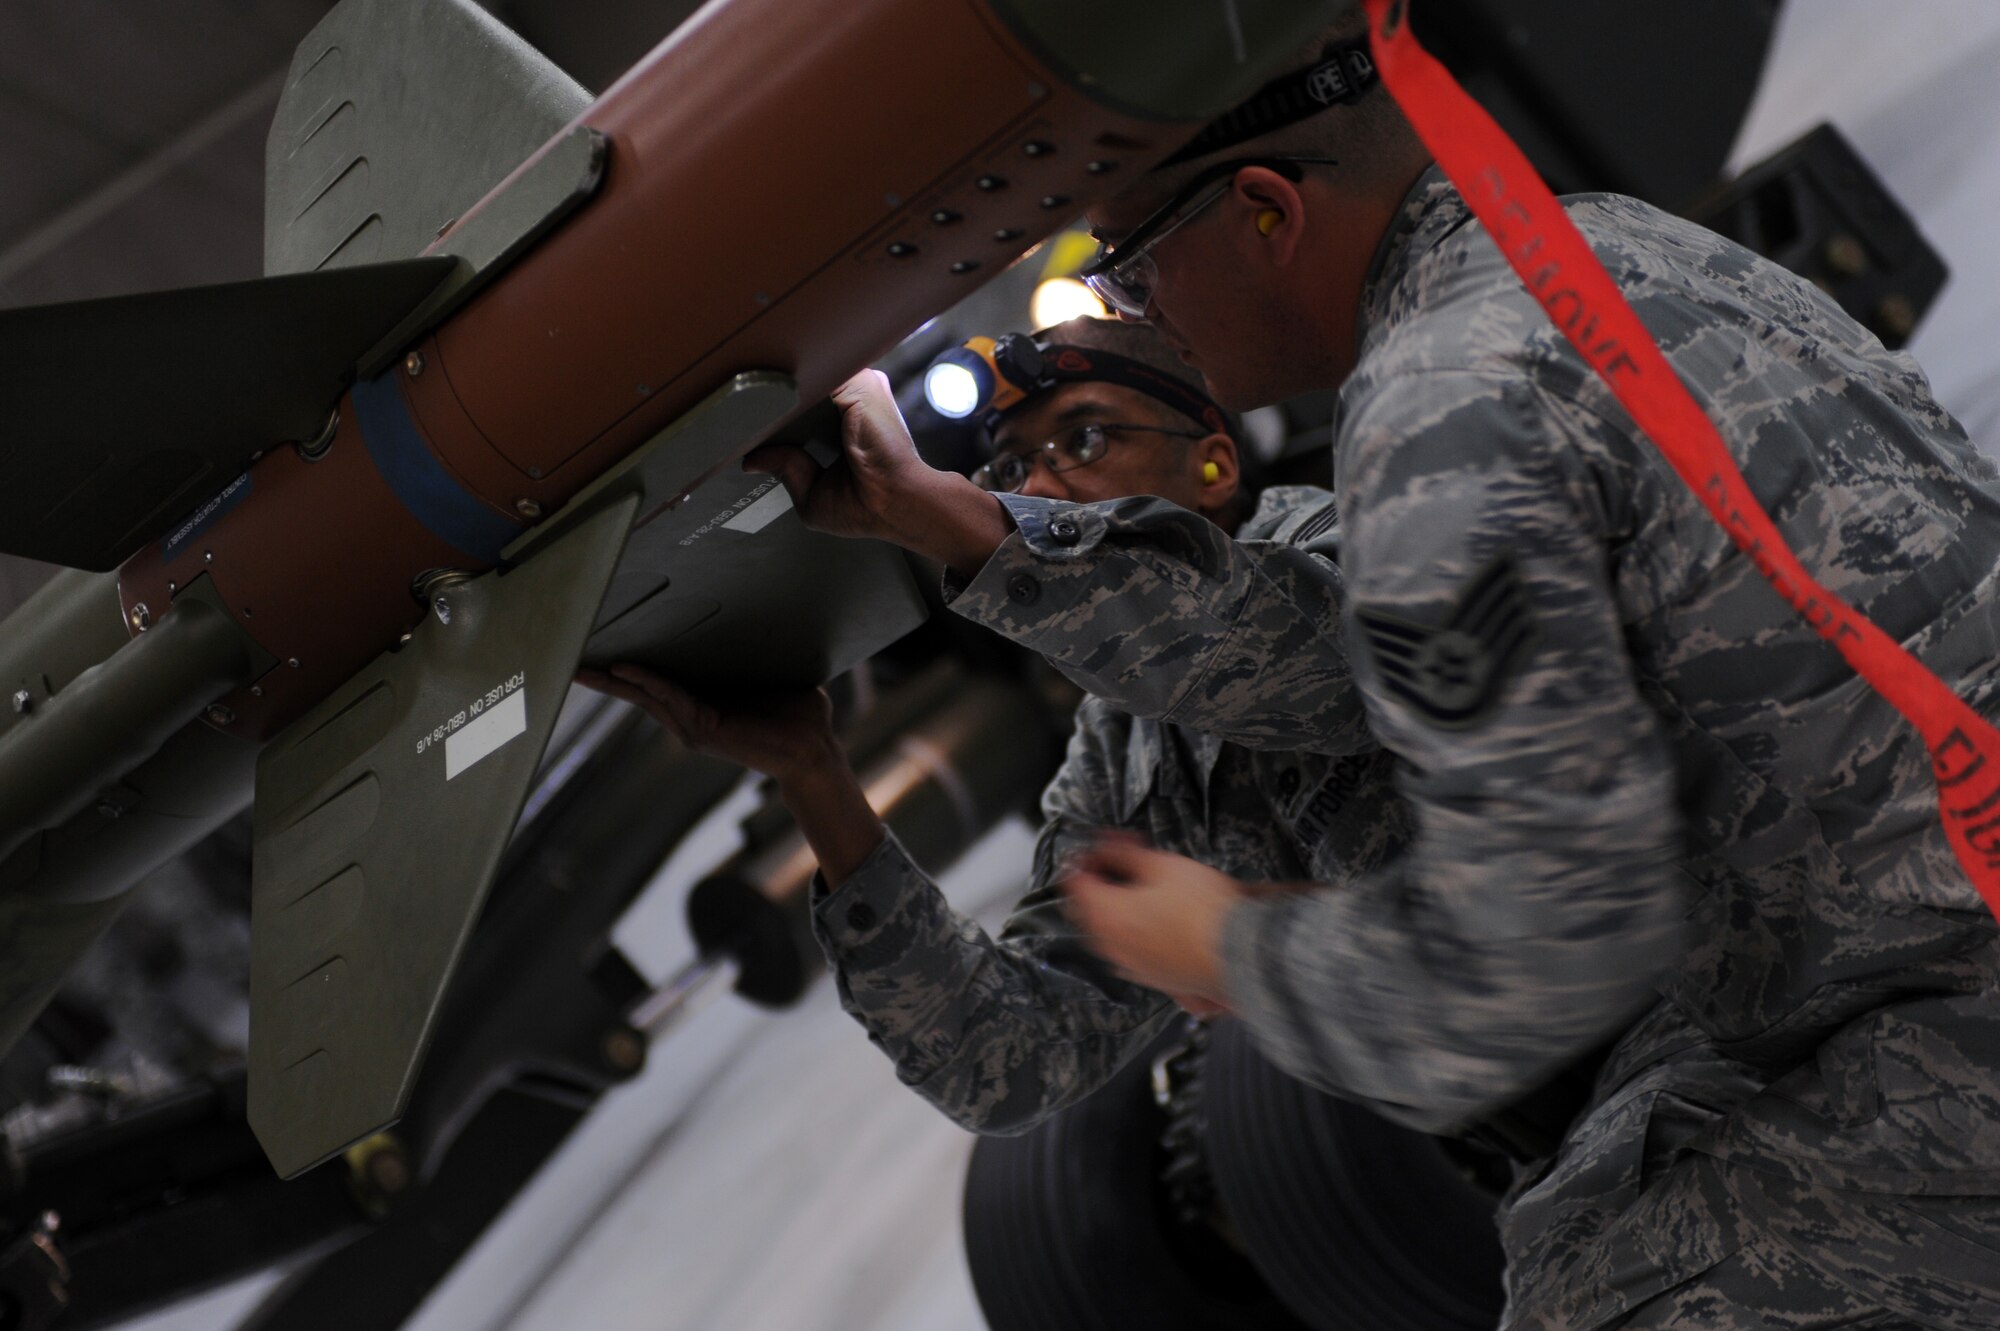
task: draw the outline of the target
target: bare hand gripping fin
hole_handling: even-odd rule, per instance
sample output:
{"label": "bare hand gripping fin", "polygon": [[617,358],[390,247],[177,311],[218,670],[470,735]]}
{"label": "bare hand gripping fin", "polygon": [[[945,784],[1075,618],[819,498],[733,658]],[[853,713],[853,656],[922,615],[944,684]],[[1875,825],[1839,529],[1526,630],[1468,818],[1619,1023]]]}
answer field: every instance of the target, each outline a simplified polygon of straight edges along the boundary
{"label": "bare hand gripping fin", "polygon": [[607,503],[521,566],[451,586],[400,651],[385,654],[268,745],[258,763],[253,868],[249,1120],[279,1174],[290,1177],[396,1120],[406,1105],[445,990],[498,867],[634,517],[640,497],[628,492]]}

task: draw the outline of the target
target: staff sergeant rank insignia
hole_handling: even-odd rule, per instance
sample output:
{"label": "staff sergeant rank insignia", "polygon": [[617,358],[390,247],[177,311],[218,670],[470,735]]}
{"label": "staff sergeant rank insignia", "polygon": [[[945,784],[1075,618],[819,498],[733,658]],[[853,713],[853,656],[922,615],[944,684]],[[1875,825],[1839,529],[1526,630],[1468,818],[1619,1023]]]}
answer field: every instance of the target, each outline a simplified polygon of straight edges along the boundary
{"label": "staff sergeant rank insignia", "polygon": [[1487,565],[1460,593],[1443,625],[1435,628],[1357,605],[1356,614],[1385,690],[1438,727],[1453,729],[1472,726],[1492,704],[1509,675],[1531,646],[1537,632],[1525,588],[1511,556],[1503,554]]}

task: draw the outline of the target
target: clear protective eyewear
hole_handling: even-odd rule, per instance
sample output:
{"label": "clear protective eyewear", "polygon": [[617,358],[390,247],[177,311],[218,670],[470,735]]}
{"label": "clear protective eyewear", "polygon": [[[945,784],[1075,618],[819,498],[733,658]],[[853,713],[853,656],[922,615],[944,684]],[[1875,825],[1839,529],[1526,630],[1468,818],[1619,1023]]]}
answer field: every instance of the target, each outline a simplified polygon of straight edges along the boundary
{"label": "clear protective eyewear", "polygon": [[1135,319],[1143,319],[1159,277],[1152,249],[1231,190],[1236,173],[1250,167],[1266,167],[1296,183],[1302,178],[1304,165],[1336,165],[1338,159],[1300,156],[1272,156],[1226,161],[1200,172],[1162,206],[1142,220],[1116,248],[1101,246],[1096,257],[1077,274],[1089,289],[1114,312]]}
{"label": "clear protective eyewear", "polygon": [[1031,450],[999,454],[970,474],[975,483],[990,491],[1018,493],[1033,473],[1038,461],[1054,474],[1087,466],[1101,459],[1109,449],[1113,437],[1121,434],[1148,433],[1179,438],[1196,439],[1208,437],[1202,432],[1177,430],[1136,423],[1093,423],[1078,424]]}

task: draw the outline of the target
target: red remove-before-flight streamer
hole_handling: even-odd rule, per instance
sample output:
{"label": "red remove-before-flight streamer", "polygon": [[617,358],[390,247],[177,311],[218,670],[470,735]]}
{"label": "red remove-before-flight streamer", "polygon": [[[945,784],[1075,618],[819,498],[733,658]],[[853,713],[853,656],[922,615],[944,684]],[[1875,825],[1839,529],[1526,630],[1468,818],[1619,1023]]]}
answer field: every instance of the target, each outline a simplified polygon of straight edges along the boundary
{"label": "red remove-before-flight streamer", "polygon": [[1408,21],[1408,0],[1363,0],[1371,21],[1373,47],[1381,78],[1431,153],[1546,312],[1665,456],[1669,463],[1782,597],[1918,730],[1930,754],[1939,791],[1940,819],[1960,862],[1995,916],[2000,919],[2000,733],[1883,630],[1818,583],[1803,567],[1757,500],[1715,428],[1688,391],[1554,196],[1512,140],[1415,39]]}

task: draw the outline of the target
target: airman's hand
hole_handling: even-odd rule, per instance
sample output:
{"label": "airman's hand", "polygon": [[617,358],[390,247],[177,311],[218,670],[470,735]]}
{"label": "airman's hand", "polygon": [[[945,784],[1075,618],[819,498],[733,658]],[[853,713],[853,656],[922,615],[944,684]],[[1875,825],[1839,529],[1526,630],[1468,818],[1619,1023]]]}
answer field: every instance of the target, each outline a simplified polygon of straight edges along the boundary
{"label": "airman's hand", "polygon": [[772,444],[755,449],[744,459],[744,470],[774,475],[784,484],[804,522],[810,527],[833,534],[886,540],[949,566],[970,577],[1012,529],[996,501],[963,476],[929,467],[920,457],[894,399],[889,379],[878,371],[866,370],[841,385],[830,397],[843,414],[842,458],[823,469],[800,445]]}
{"label": "airman's hand", "polygon": [[577,672],[576,682],[642,707],[687,746],[784,781],[845,759],[832,729],[830,701],[824,690],[772,691],[756,702],[724,708],[705,702],[656,673],[636,665],[618,664],[608,672],[585,668]]}
{"label": "airman's hand", "polygon": [[1126,978],[1161,991],[1198,1015],[1227,1010],[1220,955],[1221,924],[1229,909],[1250,895],[1236,879],[1187,858],[1151,849],[1130,838],[1109,835],[1076,857],[1061,881],[1069,913],[1094,950]]}

